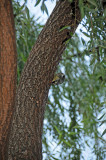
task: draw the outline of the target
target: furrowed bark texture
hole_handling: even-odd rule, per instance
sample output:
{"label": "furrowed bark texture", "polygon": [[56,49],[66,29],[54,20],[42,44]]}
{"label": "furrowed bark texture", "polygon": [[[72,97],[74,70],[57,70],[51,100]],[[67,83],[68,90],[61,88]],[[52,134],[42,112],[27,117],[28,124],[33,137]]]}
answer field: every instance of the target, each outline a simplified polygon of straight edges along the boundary
{"label": "furrowed bark texture", "polygon": [[[17,93],[15,107],[10,134],[8,152],[8,160],[22,160],[20,159],[28,160],[42,160],[42,136],[43,124],[45,105],[46,105],[48,92],[55,72],[58,64],[61,58],[61,55],[65,49],[66,46],[65,41],[70,38],[70,32],[74,33],[80,21],[80,13],[78,5],[78,0],[70,4],[68,0],[60,0],[57,4],[46,24],[44,28],[40,34],[37,41],[32,50],[30,54],[21,76],[20,82]],[[61,30],[63,26],[69,26],[72,28],[69,30],[67,29]]]}
{"label": "furrowed bark texture", "polygon": [[6,148],[5,143],[6,145],[8,131],[11,117],[13,109],[14,104],[14,100],[16,89],[16,83],[17,79],[16,75],[17,71],[17,58],[16,47],[15,38],[14,19],[13,14],[11,1],[9,0],[0,0],[0,160],[4,160],[4,157],[6,153],[5,148]]}

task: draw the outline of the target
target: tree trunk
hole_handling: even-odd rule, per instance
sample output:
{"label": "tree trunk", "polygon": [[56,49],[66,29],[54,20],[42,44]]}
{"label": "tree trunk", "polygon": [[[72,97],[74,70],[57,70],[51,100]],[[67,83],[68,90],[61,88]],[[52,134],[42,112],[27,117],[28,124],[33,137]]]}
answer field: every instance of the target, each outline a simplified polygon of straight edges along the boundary
{"label": "tree trunk", "polygon": [[[44,28],[40,34],[36,43],[33,47],[23,71],[21,77],[20,82],[17,93],[15,103],[10,132],[8,150],[8,160],[42,160],[42,137],[43,123],[45,107],[47,101],[47,97],[50,86],[55,72],[58,64],[61,58],[61,56],[66,46],[66,42],[71,36],[75,31],[80,21],[80,13],[78,5],[78,0],[71,3],[67,0],[61,0],[57,3],[53,12],[47,22]],[[65,26],[70,26],[70,29],[61,29]],[[10,41],[11,45],[14,45],[14,42]],[[7,18],[5,22],[9,19]],[[5,24],[5,26],[10,27]]]}
{"label": "tree trunk", "polygon": [[11,1],[9,0],[0,0],[0,160],[4,160],[6,146],[7,142],[7,138],[9,126],[12,114],[14,103],[14,99],[16,91],[17,71],[17,62],[16,43],[15,38],[14,19],[13,14]]}

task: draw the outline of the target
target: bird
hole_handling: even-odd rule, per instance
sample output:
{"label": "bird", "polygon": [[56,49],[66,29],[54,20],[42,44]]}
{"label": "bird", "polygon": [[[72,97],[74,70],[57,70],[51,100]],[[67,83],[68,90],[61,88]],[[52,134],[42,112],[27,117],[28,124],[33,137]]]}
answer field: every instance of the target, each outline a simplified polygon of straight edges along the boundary
{"label": "bird", "polygon": [[63,83],[65,79],[65,75],[62,73],[57,73],[54,77],[52,81],[53,86],[54,85],[57,85]]}

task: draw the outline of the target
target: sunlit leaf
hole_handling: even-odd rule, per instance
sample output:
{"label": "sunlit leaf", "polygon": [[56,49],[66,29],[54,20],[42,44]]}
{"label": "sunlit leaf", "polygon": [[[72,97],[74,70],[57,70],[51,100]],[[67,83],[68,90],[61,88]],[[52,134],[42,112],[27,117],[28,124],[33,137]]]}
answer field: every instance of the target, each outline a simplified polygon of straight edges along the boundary
{"label": "sunlit leaf", "polygon": [[101,120],[106,114],[105,113],[97,120]]}
{"label": "sunlit leaf", "polygon": [[101,136],[104,136],[106,133],[106,129],[105,129],[102,134]]}
{"label": "sunlit leaf", "polygon": [[36,0],[35,6],[37,6],[41,1],[42,0]]}

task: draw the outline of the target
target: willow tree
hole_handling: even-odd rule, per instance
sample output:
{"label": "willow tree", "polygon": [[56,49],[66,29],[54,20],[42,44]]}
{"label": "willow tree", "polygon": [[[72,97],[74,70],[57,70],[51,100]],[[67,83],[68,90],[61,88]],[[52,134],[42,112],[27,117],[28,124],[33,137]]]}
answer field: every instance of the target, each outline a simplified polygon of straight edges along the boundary
{"label": "willow tree", "polygon": [[[72,35],[75,31],[79,23],[81,18],[79,9],[78,0],[71,2],[66,0],[57,2],[56,6],[53,11],[51,15],[40,34],[37,40],[30,53],[27,61],[22,72],[20,80],[19,85],[16,93],[16,81],[17,57],[15,37],[14,20],[12,5],[11,0],[1,0],[0,3],[0,118],[1,122],[0,131],[0,159],[4,160],[22,159],[33,160],[38,160],[42,159],[42,133],[44,114],[45,110],[45,106],[47,102],[48,93],[53,77],[62,54],[66,47],[66,42]],[[66,25],[68,28],[63,29]]]}
{"label": "willow tree", "polygon": [[[1,0],[0,3],[0,123],[1,121],[0,130],[0,159],[5,160],[25,159],[30,160],[35,159],[42,159],[42,138],[43,130],[42,132],[45,109],[46,103],[47,105],[45,118],[48,120],[48,124],[44,126],[44,135],[48,127],[53,133],[54,139],[58,140],[57,146],[61,144],[62,148],[62,153],[60,153],[61,159],[76,159],[80,160],[81,156],[81,149],[84,150],[82,137],[88,136],[93,137],[94,142],[93,151],[98,159],[104,159],[104,150],[103,145],[105,141],[100,135],[98,128],[99,123],[104,124],[103,120],[104,116],[101,111],[104,105],[104,93],[105,71],[104,67],[105,39],[104,32],[106,4],[105,1],[87,1],[77,0],[73,1],[63,0],[58,1],[55,8],[40,34],[38,38],[34,37],[36,30],[30,22],[22,21],[22,27],[20,22],[24,16],[19,16],[21,11],[25,13],[23,10],[24,4],[19,10],[15,9],[19,12],[13,15],[13,12],[11,0]],[[63,87],[64,92],[62,96],[59,90],[61,90],[61,86],[52,87],[52,91],[56,90],[53,94],[54,102],[47,102],[49,88],[50,88],[53,77],[61,58],[61,56],[64,50],[65,50],[62,61],[65,65],[66,83]],[[21,74],[19,85],[20,86],[16,87],[17,75],[16,77],[17,69],[17,52],[23,57],[24,62],[26,61],[26,57],[24,57],[21,50],[22,42],[24,46],[25,35],[29,41],[25,43],[24,51],[26,46],[28,59]],[[87,44],[81,36],[82,43],[87,47],[84,51],[80,51],[79,47],[75,48],[75,47],[80,45],[78,37],[74,40],[75,36],[75,31],[82,17],[86,15],[85,20],[81,22],[88,32],[80,31],[90,39]],[[64,114],[67,109],[67,117],[70,116],[69,126],[64,125]],[[68,101],[69,109],[64,108],[61,102],[64,98]],[[31,47],[31,41],[37,40],[30,53],[28,53]],[[18,58],[18,74],[20,74],[19,66],[23,67],[23,62],[21,63]],[[31,33],[33,36],[26,34],[26,29],[32,28]],[[43,1],[41,9],[47,11],[44,1]],[[58,109],[61,110],[62,116],[62,121],[59,117]],[[17,40],[17,51],[16,51],[15,29],[17,30],[16,34]],[[47,159],[54,158],[53,153],[47,156]],[[66,45],[69,39],[71,42],[65,51]],[[49,147],[47,143],[45,143],[46,148],[49,154]],[[18,27],[14,25],[14,19],[16,24],[16,18],[18,22]],[[27,7],[26,8],[28,18],[30,17]],[[36,6],[40,1],[41,0],[36,0]],[[98,121],[98,115],[100,112],[100,117]],[[104,130],[102,136],[105,134],[106,130]],[[83,129],[79,126],[83,124]],[[88,56],[89,61],[85,60]],[[23,41],[19,40],[21,36]],[[87,141],[86,144],[90,145]],[[72,37],[74,33],[74,39]],[[43,142],[46,141],[44,138]]]}

